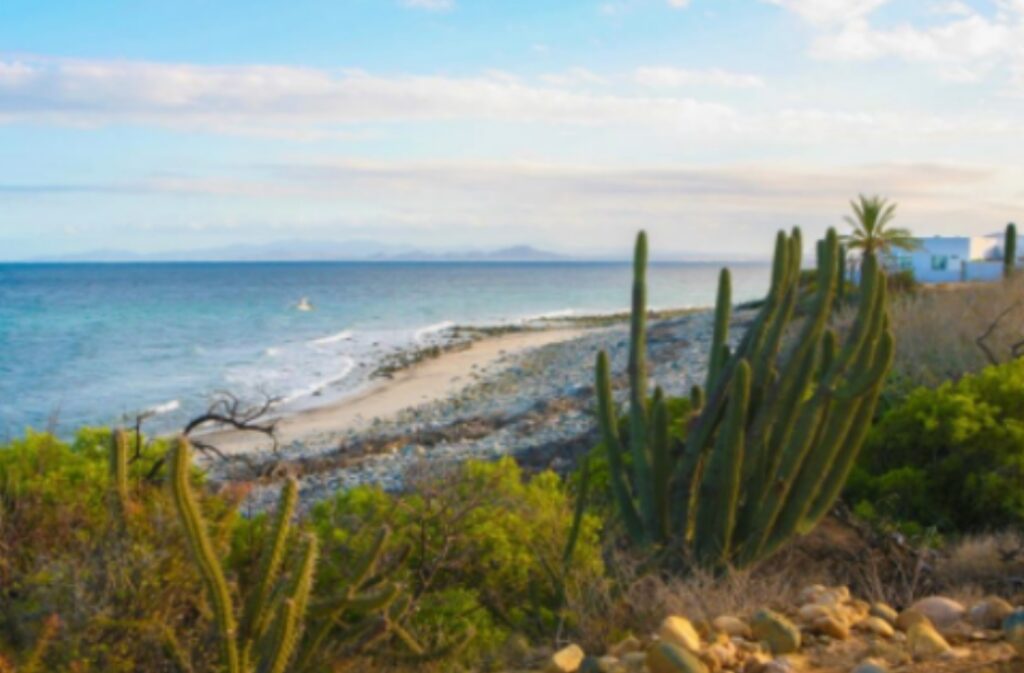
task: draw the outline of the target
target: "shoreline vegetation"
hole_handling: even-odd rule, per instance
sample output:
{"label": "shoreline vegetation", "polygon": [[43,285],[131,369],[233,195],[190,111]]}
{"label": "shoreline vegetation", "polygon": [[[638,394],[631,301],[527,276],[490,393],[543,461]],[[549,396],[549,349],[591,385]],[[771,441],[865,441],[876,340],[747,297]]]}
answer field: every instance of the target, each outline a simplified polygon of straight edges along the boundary
{"label": "shoreline vegetation", "polygon": [[[148,439],[129,431],[83,428],[72,444],[35,432],[0,449],[0,672],[74,671],[290,672],[765,673],[1014,673],[1024,656],[1024,504],[1019,486],[1024,476],[1024,367],[1017,351],[1024,318],[1021,276],[1009,273],[1003,282],[933,290],[875,280],[858,286],[842,282],[835,232],[818,244],[818,269],[801,272],[801,232],[778,235],[773,287],[766,300],[729,308],[729,276],[723,272],[717,307],[648,314],[643,308],[645,237],[638,240],[633,313],[549,320],[542,325],[452,329],[452,339],[385,363],[365,395],[277,419],[278,451],[260,449],[260,433],[220,432]],[[814,498],[816,480],[797,478],[790,499],[775,499],[752,459],[781,474],[802,475],[801,460],[821,461],[826,441],[804,442],[800,430],[863,398],[871,404],[855,435],[867,448],[843,453],[853,473],[845,491]],[[782,515],[814,505],[814,526],[793,518],[794,528],[761,526],[761,513],[738,488],[711,488],[730,481],[760,487]],[[687,499],[644,485],[675,473],[703,481]],[[681,529],[663,526],[669,497],[695,508]],[[759,536],[770,541],[766,552],[738,560],[720,540],[743,547]],[[838,413],[807,437],[840,433],[846,426]],[[708,461],[683,471],[690,446],[707,447]],[[192,459],[204,443],[216,444],[227,460]],[[762,443],[813,447],[760,457]],[[631,529],[630,510],[646,517]],[[730,515],[746,506],[755,518]]]}

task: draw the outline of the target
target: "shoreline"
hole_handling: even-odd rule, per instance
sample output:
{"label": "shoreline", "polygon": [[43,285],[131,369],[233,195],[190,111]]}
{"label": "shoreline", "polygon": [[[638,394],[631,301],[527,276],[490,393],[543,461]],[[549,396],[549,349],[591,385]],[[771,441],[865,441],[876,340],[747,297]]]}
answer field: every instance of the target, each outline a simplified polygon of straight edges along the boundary
{"label": "shoreline", "polygon": [[[554,326],[500,331],[489,334],[481,330],[482,335],[465,342],[456,341],[436,354],[416,359],[409,364],[372,379],[366,386],[350,395],[322,404],[281,414],[276,420],[278,446],[285,446],[317,436],[345,434],[369,429],[375,421],[392,417],[407,409],[449,397],[484,373],[500,366],[504,360],[532,349],[572,340],[598,327]],[[270,438],[258,433],[229,429],[213,429],[196,434],[205,441],[227,455],[269,452],[274,445]]]}

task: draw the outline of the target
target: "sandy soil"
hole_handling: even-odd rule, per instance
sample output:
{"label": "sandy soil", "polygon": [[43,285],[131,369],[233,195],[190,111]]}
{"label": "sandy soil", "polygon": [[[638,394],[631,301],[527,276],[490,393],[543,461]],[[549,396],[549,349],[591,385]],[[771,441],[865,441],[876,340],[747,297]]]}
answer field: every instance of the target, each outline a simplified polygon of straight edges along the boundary
{"label": "sandy soil", "polygon": [[[496,365],[503,356],[521,351],[575,338],[584,333],[582,329],[561,328],[557,329],[513,333],[482,339],[464,350],[446,353],[440,357],[423,361],[395,374],[393,378],[378,381],[359,393],[336,402],[283,417],[277,425],[278,442],[281,446],[315,435],[344,432],[366,426],[376,418],[388,418],[407,408],[451,395],[470,382],[473,374]],[[218,430],[202,434],[203,440],[228,454],[271,449],[269,438],[253,433],[244,433],[232,430]]]}

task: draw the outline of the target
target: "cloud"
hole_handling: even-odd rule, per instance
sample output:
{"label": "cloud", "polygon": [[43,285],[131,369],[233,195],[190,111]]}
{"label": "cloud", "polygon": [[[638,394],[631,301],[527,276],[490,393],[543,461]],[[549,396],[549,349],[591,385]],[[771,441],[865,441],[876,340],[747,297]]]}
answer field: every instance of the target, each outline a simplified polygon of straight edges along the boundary
{"label": "cloud", "polygon": [[819,26],[830,26],[841,25],[865,18],[890,0],[762,0],[771,4],[779,6],[795,13],[806,21]]}
{"label": "cloud", "polygon": [[673,8],[679,9],[683,9],[688,8],[691,3],[691,0],[668,0],[668,5]]}
{"label": "cloud", "polygon": [[930,65],[943,79],[965,82],[977,81],[995,71],[1002,71],[1011,88],[1024,93],[1024,4],[1021,0],[995,0],[995,11],[987,15],[958,0],[933,4],[925,16],[940,17],[939,21],[920,26],[908,21],[892,26],[880,26],[873,22],[872,13],[889,0],[764,0],[794,12],[813,26],[817,32],[811,48],[811,54],[820,59],[851,61],[872,61],[887,57],[897,58],[912,63]]}
{"label": "cloud", "polygon": [[524,82],[506,73],[489,73],[473,77],[405,75],[381,76],[358,70],[328,70],[283,66],[214,66],[133,61],[98,61],[30,57],[0,61],[0,123],[28,122],[78,125],[135,124],[207,129],[222,132],[295,132],[297,126],[325,132],[347,124],[455,119],[583,125],[649,124],[702,131],[728,127],[737,114],[727,105],[684,97],[658,98],[588,93],[567,87],[583,78],[599,81],[600,77],[583,69],[570,70],[562,87]]}
{"label": "cloud", "polygon": [[764,87],[765,83],[759,76],[741,73],[737,73],[719,69],[701,70],[696,70],[663,66],[645,66],[637,68],[634,72],[634,80],[641,85],[652,88],[670,89],[698,85],[702,85],[732,88],[759,88]]}
{"label": "cloud", "polygon": [[401,0],[401,4],[406,7],[416,9],[420,9],[430,11],[448,11],[454,8],[455,4],[455,0]]}

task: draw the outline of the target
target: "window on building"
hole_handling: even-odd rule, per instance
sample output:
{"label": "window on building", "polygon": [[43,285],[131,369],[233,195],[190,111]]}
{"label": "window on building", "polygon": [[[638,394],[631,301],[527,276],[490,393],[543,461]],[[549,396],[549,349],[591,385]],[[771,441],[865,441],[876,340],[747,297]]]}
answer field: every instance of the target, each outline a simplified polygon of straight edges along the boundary
{"label": "window on building", "polygon": [[931,258],[931,269],[934,271],[945,271],[948,269],[949,261],[949,257],[946,255],[933,255]]}

